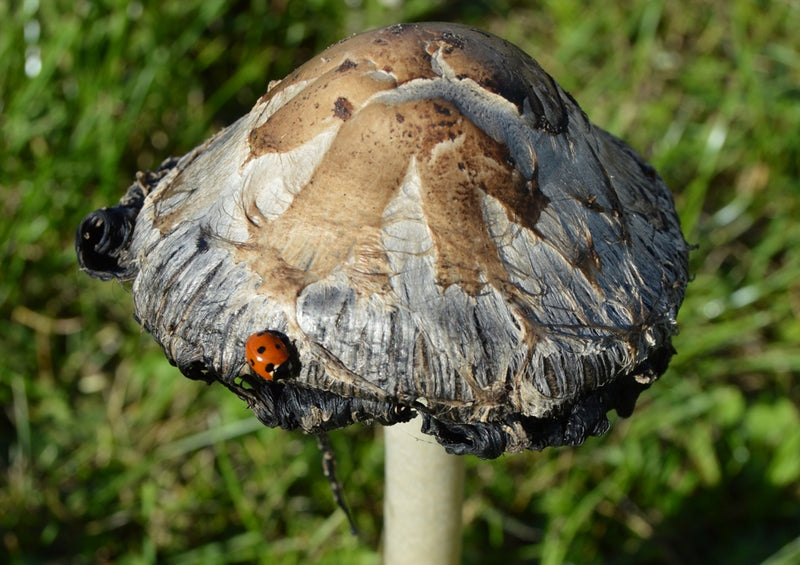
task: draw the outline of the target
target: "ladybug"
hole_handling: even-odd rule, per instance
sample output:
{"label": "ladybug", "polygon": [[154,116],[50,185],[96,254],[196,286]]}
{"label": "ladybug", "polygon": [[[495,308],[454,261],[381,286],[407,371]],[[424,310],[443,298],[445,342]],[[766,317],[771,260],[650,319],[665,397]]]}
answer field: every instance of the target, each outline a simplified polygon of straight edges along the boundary
{"label": "ladybug", "polygon": [[290,364],[290,351],[286,336],[278,332],[266,330],[251,335],[246,341],[245,350],[247,363],[256,374],[270,381],[288,376]]}

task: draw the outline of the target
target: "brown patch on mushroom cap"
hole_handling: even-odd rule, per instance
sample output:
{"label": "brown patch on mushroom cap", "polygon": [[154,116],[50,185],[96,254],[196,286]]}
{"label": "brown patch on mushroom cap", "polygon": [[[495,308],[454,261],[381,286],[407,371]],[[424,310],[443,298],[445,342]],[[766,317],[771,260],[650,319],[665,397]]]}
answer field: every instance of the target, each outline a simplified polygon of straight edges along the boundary
{"label": "brown patch on mushroom cap", "polygon": [[[469,80],[499,94],[501,90],[491,85],[516,85],[524,82],[505,75],[496,50],[521,58],[520,50],[494,37],[486,37],[487,46],[436,27],[395,26],[357,36],[330,48],[274,87],[259,104],[266,104],[294,85],[301,85],[300,90],[249,134],[251,159],[270,152],[286,153],[295,149],[332,127],[330,115],[343,121],[330,148],[311,177],[281,217],[252,229],[251,247],[275,247],[275,263],[262,256],[253,267],[265,276],[284,263],[306,273],[290,280],[315,281],[330,275],[337,266],[351,262],[354,276],[391,274],[378,241],[382,212],[399,187],[414,157],[423,183],[423,208],[436,244],[437,280],[444,288],[455,283],[475,294],[485,283],[507,286],[506,276],[484,224],[481,198],[488,194],[507,206],[508,215],[532,230],[549,199],[540,192],[535,181],[526,180],[517,172],[507,146],[486,134],[450,100],[420,94],[415,102],[384,104],[374,96],[412,81],[442,79],[443,74],[456,73],[455,81]],[[440,56],[456,66],[451,70],[437,69],[433,57]],[[523,72],[542,72],[534,63]],[[512,101],[523,111],[523,100]]]}
{"label": "brown patch on mushroom cap", "polygon": [[334,103],[333,112],[334,116],[344,121],[348,120],[352,114],[353,110],[353,105],[344,97],[338,97]]}
{"label": "brown patch on mushroom cap", "polygon": [[259,103],[266,104],[289,86],[307,81],[308,85],[283,105],[276,109],[263,124],[253,129],[249,135],[251,158],[255,158],[268,152],[286,152],[304,143],[330,126],[333,119],[345,119],[358,109],[376,92],[393,88],[396,84],[392,76],[376,71],[376,65],[371,61],[361,59],[357,65],[350,58],[344,58],[352,64],[341,64],[333,68],[327,64],[323,65],[319,75],[309,78],[296,78],[284,80]]}
{"label": "brown patch on mushroom cap", "polygon": [[[482,196],[488,193],[509,204],[509,215],[535,207],[536,198],[507,162],[507,151],[460,115],[456,108],[444,101],[418,101],[390,108],[377,104],[364,108],[343,125],[312,177],[281,216],[252,229],[251,248],[277,248],[280,261],[305,272],[304,283],[326,278],[338,267],[343,266],[356,277],[370,274],[385,277],[391,273],[379,242],[384,212],[391,199],[395,197],[413,159],[416,163],[422,183],[421,203],[435,241],[439,283],[445,287],[455,283],[475,294],[487,282],[504,286],[506,276],[483,221]],[[273,284],[268,274],[277,266],[261,256],[252,266],[264,275],[267,287]],[[441,119],[443,108],[453,119]]]}
{"label": "brown patch on mushroom cap", "polygon": [[[466,39],[446,24],[406,25],[402,24],[357,35],[335,45],[299,68],[259,100],[259,104],[265,104],[292,86],[307,82],[311,85],[261,127],[251,132],[251,146],[254,157],[266,151],[284,150],[296,142],[294,135],[314,136],[332,103],[325,103],[325,97],[346,98],[358,109],[370,94],[418,79],[432,79],[440,76],[432,65],[431,58],[434,53],[441,53],[456,78],[470,80],[490,92],[500,95],[515,105],[521,113],[528,113],[532,126],[555,132],[565,130],[567,115],[556,84],[536,63],[517,47],[494,36],[475,30],[470,31],[484,36],[479,40],[473,37]],[[319,106],[305,108],[306,113],[298,115],[296,107],[314,99]],[[272,130],[283,133],[280,141],[270,138]],[[330,88],[331,80],[336,80],[335,94]],[[334,77],[334,72],[346,76]]]}

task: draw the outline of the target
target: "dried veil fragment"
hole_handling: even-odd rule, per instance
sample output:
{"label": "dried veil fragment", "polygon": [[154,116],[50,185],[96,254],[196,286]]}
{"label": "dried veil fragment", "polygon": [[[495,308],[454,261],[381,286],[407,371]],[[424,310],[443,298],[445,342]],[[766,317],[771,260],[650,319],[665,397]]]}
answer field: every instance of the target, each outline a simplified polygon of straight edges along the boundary
{"label": "dried veil fragment", "polygon": [[[663,373],[673,352],[670,342],[687,281],[687,249],[669,191],[654,170],[623,142],[591,124],[574,100],[524,52],[497,37],[452,23],[397,25],[355,36],[327,49],[268,90],[248,114],[182,158],[166,162],[157,174],[139,178],[118,207],[93,213],[79,227],[76,243],[82,266],[94,277],[132,279],[136,317],[187,377],[222,383],[242,397],[265,424],[317,433],[365,420],[391,424],[422,414],[424,428],[451,452],[496,457],[503,452],[579,443],[608,429],[607,411],[629,415],[639,393]],[[250,379],[244,352],[247,337],[264,328],[286,335],[297,355],[296,374],[285,380]]]}

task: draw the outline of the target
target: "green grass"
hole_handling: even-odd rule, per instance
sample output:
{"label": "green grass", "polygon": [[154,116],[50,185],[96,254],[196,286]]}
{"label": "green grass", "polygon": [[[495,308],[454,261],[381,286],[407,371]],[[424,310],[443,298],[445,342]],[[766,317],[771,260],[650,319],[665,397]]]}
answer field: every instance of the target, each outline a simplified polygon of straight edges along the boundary
{"label": "green grass", "polygon": [[676,356],[665,377],[644,394],[633,417],[579,448],[506,456],[491,462],[468,459],[464,563],[787,564],[800,562],[800,257],[800,5],[794,1],[615,2],[483,0],[462,8],[458,2],[410,0],[390,9],[377,2],[300,1],[34,2],[0,3],[0,243],[0,404],[0,561],[7,563],[377,563],[382,501],[382,448],[378,431],[358,426],[333,434],[340,474],[364,539],[352,538],[330,495],[313,439],[259,426],[239,400],[224,390],[183,379],[131,318],[131,297],[122,285],[91,280],[77,270],[72,240],[83,214],[118,200],[138,169],[154,168],[164,157],[185,152],[249,109],[270,79],[279,78],[328,44],[354,31],[405,20],[446,19],[477,24],[523,46],[574,95],[594,121],[627,140],[654,163],[673,190],[688,238],[697,246],[690,259],[694,278],[681,314]]}

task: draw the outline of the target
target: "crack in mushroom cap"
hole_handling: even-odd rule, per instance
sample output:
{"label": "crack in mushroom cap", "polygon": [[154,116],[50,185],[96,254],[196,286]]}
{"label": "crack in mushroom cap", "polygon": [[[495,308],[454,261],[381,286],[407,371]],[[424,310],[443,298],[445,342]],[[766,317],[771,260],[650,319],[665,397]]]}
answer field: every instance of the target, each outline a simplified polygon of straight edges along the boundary
{"label": "crack in mushroom cap", "polygon": [[[334,418],[330,409],[309,410],[292,425],[311,431],[375,417],[391,423],[391,410],[411,408],[424,412],[440,442],[447,444],[447,427],[470,426],[503,436],[502,449],[541,447],[544,421],[562,419],[554,435],[569,443],[569,418],[591,404],[597,414],[583,422],[584,434],[604,432],[605,410],[633,406],[623,389],[639,391],[663,372],[671,354],[670,338],[688,278],[687,249],[669,191],[653,169],[621,141],[591,124],[572,98],[524,52],[495,36],[453,23],[395,26],[357,35],[331,47],[270,88],[247,115],[175,163],[150,191],[137,219],[129,253],[138,271],[132,288],[137,317],[164,348],[168,357],[190,376],[221,380],[256,408],[268,396],[309,391],[367,403]],[[243,384],[245,339],[262,328],[285,332],[296,349],[299,370],[289,382]]]}

